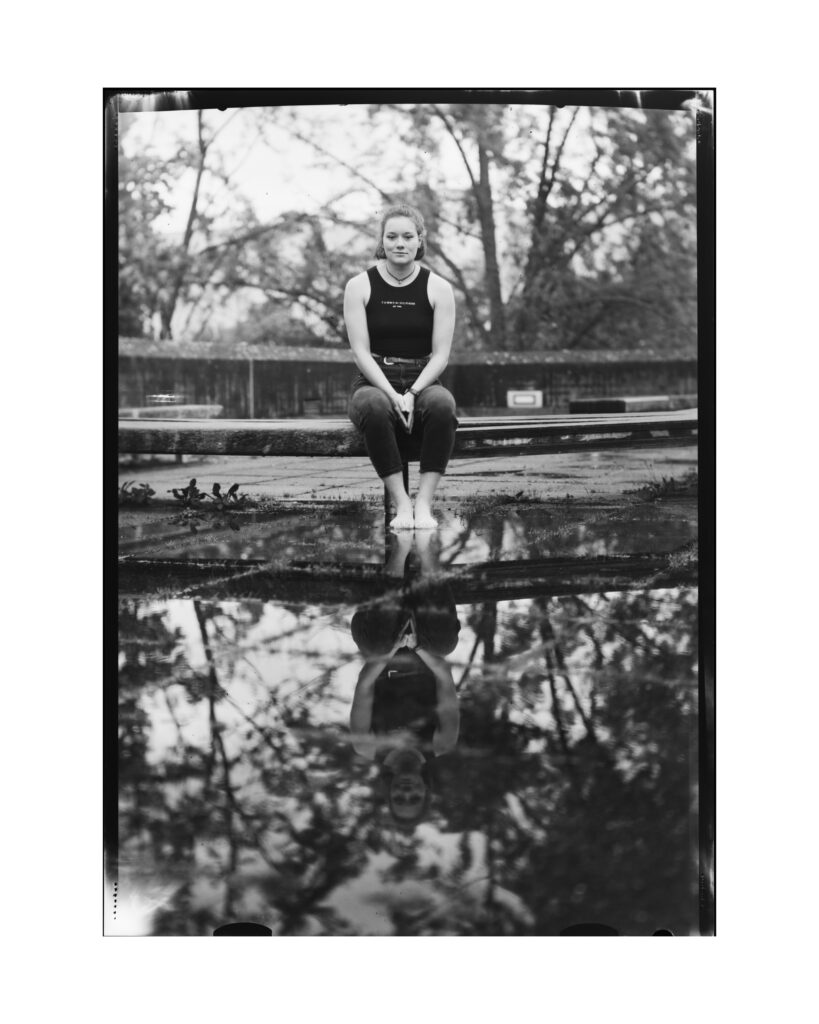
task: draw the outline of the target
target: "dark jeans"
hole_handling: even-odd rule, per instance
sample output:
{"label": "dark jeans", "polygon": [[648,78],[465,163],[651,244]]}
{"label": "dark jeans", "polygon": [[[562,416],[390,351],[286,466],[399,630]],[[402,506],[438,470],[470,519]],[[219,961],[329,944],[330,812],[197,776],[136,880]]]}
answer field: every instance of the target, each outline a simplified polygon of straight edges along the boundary
{"label": "dark jeans", "polygon": [[[408,435],[397,412],[384,392],[369,383],[360,373],[353,384],[349,402],[349,417],[363,435],[368,454],[379,477],[383,478],[401,472],[403,463],[408,454],[420,453],[420,472],[444,473],[453,449],[457,424],[455,401],[450,392],[437,381],[423,390],[415,400],[415,414],[412,434]],[[414,383],[423,364],[414,365],[381,366],[395,390],[402,393]]]}
{"label": "dark jeans", "polygon": [[453,596],[448,585],[423,589],[416,594],[385,598],[377,603],[357,610],[350,625],[353,638],[366,659],[385,655],[398,641],[408,617],[412,614],[415,620],[415,633],[419,647],[441,657],[451,654],[457,645],[460,627]]}

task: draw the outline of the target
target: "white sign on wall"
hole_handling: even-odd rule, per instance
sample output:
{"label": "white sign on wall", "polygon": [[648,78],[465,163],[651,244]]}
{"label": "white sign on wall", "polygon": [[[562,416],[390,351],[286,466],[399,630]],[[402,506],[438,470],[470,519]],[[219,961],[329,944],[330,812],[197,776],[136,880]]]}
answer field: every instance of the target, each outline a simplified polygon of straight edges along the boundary
{"label": "white sign on wall", "polygon": [[540,390],[507,390],[507,407],[513,408],[543,408],[543,392]]}

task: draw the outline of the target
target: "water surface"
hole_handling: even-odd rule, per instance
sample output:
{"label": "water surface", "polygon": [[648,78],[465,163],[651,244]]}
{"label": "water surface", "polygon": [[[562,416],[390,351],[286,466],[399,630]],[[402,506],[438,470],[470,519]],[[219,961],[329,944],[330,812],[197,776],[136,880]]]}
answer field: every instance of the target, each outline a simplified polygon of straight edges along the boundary
{"label": "water surface", "polygon": [[[248,920],[265,924],[277,935],[551,935],[590,921],[626,935],[697,932],[697,591],[691,587],[454,604],[444,587],[401,590],[362,605],[185,599],[158,601],[121,598],[119,674],[119,878],[117,930],[132,934],[208,935],[225,922]],[[435,735],[424,748],[429,778],[428,802],[417,821],[396,818],[382,759],[389,744],[421,745],[415,725],[381,734],[358,730],[367,670],[385,656],[420,657],[425,649],[435,670]],[[470,527],[481,558],[519,557],[530,531],[523,515]],[[628,546],[607,520],[604,528],[574,526],[562,535],[562,550],[590,552]],[[271,548],[270,533],[219,538],[219,553]],[[371,555],[373,523],[343,534],[354,550]],[[562,526],[540,515],[540,527],[554,539]],[[667,544],[666,526],[657,522],[657,546]],[[653,541],[643,522],[641,550]]]}

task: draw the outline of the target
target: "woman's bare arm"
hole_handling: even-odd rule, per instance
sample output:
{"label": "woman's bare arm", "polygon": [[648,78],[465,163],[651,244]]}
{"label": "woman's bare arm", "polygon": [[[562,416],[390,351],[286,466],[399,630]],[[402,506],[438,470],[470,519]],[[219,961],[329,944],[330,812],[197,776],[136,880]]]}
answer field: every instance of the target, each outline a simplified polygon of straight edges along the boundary
{"label": "woman's bare arm", "polygon": [[436,706],[438,725],[433,737],[433,751],[437,756],[454,748],[458,739],[460,714],[457,695],[450,667],[444,659],[419,647],[416,652],[433,673],[436,680]]}
{"label": "woman's bare arm", "polygon": [[387,394],[389,398],[399,397],[372,355],[366,317],[366,303],[369,297],[369,282],[366,274],[360,274],[348,282],[345,289],[343,313],[349,341],[356,365],[369,382]]}
{"label": "woman's bare arm", "polygon": [[432,340],[432,353],[430,359],[417,378],[413,386],[419,392],[438,378],[446,367],[449,360],[455,324],[455,301],[451,286],[438,275],[430,274],[428,292],[434,313]]}
{"label": "woman's bare arm", "polygon": [[350,716],[351,737],[354,749],[363,756],[369,759],[374,758],[376,748],[374,739],[371,734],[371,723],[375,681],[389,661],[389,656],[365,662],[356,685]]}

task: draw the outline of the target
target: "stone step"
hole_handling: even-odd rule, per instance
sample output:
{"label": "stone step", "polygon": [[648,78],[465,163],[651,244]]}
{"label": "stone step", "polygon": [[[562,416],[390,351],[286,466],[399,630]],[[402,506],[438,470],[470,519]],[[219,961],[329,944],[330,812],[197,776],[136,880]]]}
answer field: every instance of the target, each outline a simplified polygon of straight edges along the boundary
{"label": "stone step", "polygon": [[569,401],[569,413],[620,413],[627,412],[672,410],[697,408],[697,395],[660,395],[656,396],[607,397],[578,399]]}

